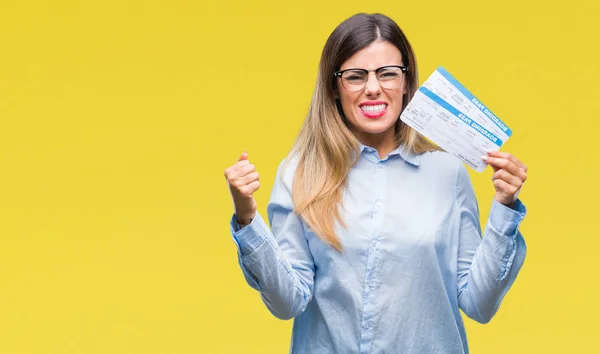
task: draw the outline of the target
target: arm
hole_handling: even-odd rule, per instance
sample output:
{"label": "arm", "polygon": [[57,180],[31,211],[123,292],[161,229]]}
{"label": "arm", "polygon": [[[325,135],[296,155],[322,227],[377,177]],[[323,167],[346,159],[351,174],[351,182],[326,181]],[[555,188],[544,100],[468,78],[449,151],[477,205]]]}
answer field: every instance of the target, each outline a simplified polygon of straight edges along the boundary
{"label": "arm", "polygon": [[456,200],[460,214],[460,222],[457,273],[458,299],[459,306],[468,317],[480,323],[488,323],[497,311],[505,295],[513,283],[524,261],[526,250],[525,242],[518,228],[527,210],[519,199],[514,204],[514,210],[494,199],[482,240],[479,224],[479,215],[477,203],[472,185],[465,167],[461,164],[458,173],[456,184]]}
{"label": "arm", "polygon": [[258,212],[249,224],[236,232],[234,213],[230,224],[232,236],[238,248],[238,260],[246,280],[251,287],[259,291],[262,299],[270,311],[277,317],[281,319],[289,319],[300,315],[305,309],[312,297],[314,270],[313,258],[304,235],[304,229],[300,217],[293,212],[293,205],[291,195],[291,182],[293,178],[293,168],[288,167],[282,176],[282,162],[279,166],[267,211],[271,230]]}

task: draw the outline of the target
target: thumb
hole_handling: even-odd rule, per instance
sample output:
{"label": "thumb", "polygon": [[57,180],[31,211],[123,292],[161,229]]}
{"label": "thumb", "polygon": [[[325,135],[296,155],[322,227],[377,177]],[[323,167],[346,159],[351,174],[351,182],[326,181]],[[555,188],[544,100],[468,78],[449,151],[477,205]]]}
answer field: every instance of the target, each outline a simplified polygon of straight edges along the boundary
{"label": "thumb", "polygon": [[248,153],[245,151],[244,151],[238,160],[238,162],[244,160],[248,160]]}

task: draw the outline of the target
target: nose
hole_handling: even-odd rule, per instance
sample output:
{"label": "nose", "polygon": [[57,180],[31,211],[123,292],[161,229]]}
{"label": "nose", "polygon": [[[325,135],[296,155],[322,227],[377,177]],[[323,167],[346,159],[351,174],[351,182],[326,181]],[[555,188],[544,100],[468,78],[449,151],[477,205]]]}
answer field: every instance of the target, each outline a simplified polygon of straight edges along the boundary
{"label": "nose", "polygon": [[376,96],[380,93],[381,89],[380,85],[378,81],[375,73],[369,73],[368,79],[366,84],[365,93],[369,96]]}

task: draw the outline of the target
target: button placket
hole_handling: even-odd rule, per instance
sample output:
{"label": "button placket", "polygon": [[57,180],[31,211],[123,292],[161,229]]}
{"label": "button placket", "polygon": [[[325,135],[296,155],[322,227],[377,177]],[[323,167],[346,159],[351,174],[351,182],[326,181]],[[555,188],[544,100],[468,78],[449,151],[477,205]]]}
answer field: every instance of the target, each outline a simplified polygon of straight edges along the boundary
{"label": "button placket", "polygon": [[382,198],[385,186],[385,172],[381,161],[377,158],[373,172],[373,193],[371,201],[372,221],[372,230],[369,236],[371,238],[367,244],[368,251],[367,252],[366,275],[364,293],[363,317],[361,321],[361,326],[363,330],[361,334],[361,353],[368,352],[373,338],[373,334],[372,329],[377,316],[378,316],[376,302],[379,281],[377,279],[381,255],[380,256],[378,247],[383,228],[384,214],[381,209],[383,205],[383,200]]}

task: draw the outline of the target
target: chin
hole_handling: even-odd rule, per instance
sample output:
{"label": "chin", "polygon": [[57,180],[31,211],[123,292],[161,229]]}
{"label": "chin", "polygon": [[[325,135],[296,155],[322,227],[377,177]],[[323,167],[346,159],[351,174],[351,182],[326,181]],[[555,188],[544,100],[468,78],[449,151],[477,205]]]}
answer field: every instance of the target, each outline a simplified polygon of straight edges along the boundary
{"label": "chin", "polygon": [[367,133],[374,134],[378,134],[383,133],[389,130],[389,129],[393,129],[396,121],[392,121],[384,118],[384,117],[377,119],[371,119],[364,117],[360,117],[360,120],[358,120],[357,128],[362,131]]}

